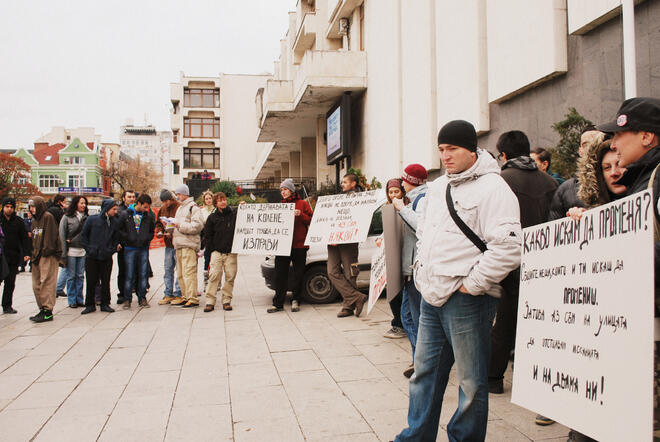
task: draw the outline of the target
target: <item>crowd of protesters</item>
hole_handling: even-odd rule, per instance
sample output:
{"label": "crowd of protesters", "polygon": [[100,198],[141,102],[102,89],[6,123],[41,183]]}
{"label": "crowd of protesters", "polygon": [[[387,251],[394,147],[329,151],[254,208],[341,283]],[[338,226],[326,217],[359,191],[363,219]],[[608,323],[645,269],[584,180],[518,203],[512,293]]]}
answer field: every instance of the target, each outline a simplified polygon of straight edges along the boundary
{"label": "crowd of protesters", "polygon": [[[551,171],[551,154],[543,148],[531,149],[527,134],[517,130],[502,133],[496,144],[497,158],[478,146],[476,129],[468,121],[454,120],[440,128],[437,143],[445,174],[429,183],[427,169],[418,163],[407,166],[399,177],[387,181],[386,196],[402,220],[401,269],[403,287],[390,302],[393,318],[387,338],[409,338],[414,363],[403,373],[410,378],[408,425],[395,440],[435,440],[450,370],[456,363],[460,394],[458,407],[447,426],[449,440],[485,440],[489,394],[503,394],[503,377],[514,348],[518,302],[521,229],[567,216],[579,218],[583,211],[648,188],[653,190],[654,212],[657,221],[660,181],[655,178],[660,159],[660,99],[637,98],[624,101],[613,122],[585,128],[581,136],[577,175],[564,178]],[[226,194],[206,192],[199,207],[184,184],[160,193],[162,205],[156,217],[151,210],[152,201],[149,195],[125,191],[120,205],[112,199],[103,200],[100,213],[89,217],[86,197],[76,195],[69,204],[59,194],[48,208],[43,198],[34,196],[29,203],[29,217],[23,220],[16,215],[16,202],[10,198],[3,199],[0,221],[4,313],[16,313],[11,304],[18,268],[31,264],[33,291],[40,311],[29,319],[35,322],[52,321],[56,296],[65,294],[70,308],[84,307],[82,314],[94,312],[98,304],[104,312],[114,312],[110,304],[110,277],[116,252],[118,267],[118,304],[130,310],[134,291],[140,307],[150,307],[146,297],[150,278],[149,246],[155,234],[165,242],[164,296],[158,303],[190,308],[199,306],[199,295],[205,294],[205,312],[214,311],[219,291],[223,310],[232,310],[233,286],[238,270],[237,254],[231,253],[237,210],[228,206]],[[289,287],[289,268],[293,268],[292,312],[299,311],[307,251],[304,241],[314,213],[310,205],[299,197],[293,179],[286,179],[279,185],[283,203],[295,203],[294,233],[290,255],[275,258],[275,294],[267,313],[282,312]],[[343,298],[338,317],[360,316],[367,298],[357,287],[359,247],[355,244],[328,244],[327,276]],[[347,173],[340,182],[343,193],[361,192],[357,176]],[[204,290],[198,291],[198,259],[203,258]],[[535,419],[538,425],[552,425],[552,420],[540,415]],[[571,430],[570,440],[590,440],[585,436]],[[656,253],[660,234],[655,227]],[[83,298],[84,275],[88,284]]]}

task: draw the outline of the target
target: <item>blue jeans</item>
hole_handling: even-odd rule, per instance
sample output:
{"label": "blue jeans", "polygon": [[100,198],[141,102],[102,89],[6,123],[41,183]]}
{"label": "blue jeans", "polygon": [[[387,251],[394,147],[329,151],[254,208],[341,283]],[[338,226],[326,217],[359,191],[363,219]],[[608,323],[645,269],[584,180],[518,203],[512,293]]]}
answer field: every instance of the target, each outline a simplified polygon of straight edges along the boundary
{"label": "blue jeans", "polygon": [[63,267],[65,268],[59,267],[59,273],[57,282],[56,287],[56,293],[63,293],[67,284],[68,276],[67,267]]}
{"label": "blue jeans", "polygon": [[436,307],[422,300],[417,349],[414,361],[415,371],[410,380],[409,397],[408,427],[396,437],[396,441],[436,441],[443,399],[450,371],[455,362],[457,367],[456,374],[459,385],[459,400],[457,409],[447,426],[449,441],[485,441],[488,416],[488,369],[490,354],[490,333],[498,300],[488,295],[474,296],[456,291],[442,307]]}
{"label": "blue jeans", "polygon": [[416,350],[416,346],[419,324],[421,295],[414,283],[414,280],[411,276],[410,280],[405,282],[402,290],[401,319],[404,328],[411,344],[413,356],[413,361]]}
{"label": "blue jeans", "polygon": [[[178,278],[175,278],[176,268],[176,252],[175,248],[165,247],[164,270],[164,281],[165,287],[164,292],[164,296],[168,296],[181,297],[181,290],[178,282]],[[174,294],[173,291],[173,280],[174,282]]]}
{"label": "blue jeans", "polygon": [[132,302],[132,289],[136,286],[136,293],[139,301],[146,298],[146,292],[149,262],[149,250],[147,246],[143,248],[124,248],[124,257],[126,277],[124,285],[124,297],[128,302]]}
{"label": "blue jeans", "polygon": [[80,304],[84,304],[83,291],[83,283],[85,264],[85,257],[76,257],[68,256],[67,261],[66,274],[67,272],[66,291],[69,305]]}

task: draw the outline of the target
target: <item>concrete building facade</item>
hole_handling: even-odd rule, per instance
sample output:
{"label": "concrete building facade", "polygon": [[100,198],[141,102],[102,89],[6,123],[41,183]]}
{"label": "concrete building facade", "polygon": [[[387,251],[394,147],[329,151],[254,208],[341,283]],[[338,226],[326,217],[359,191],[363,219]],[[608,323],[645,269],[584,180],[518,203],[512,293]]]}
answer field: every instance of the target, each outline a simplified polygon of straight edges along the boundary
{"label": "concrete building facade", "polygon": [[217,77],[197,77],[187,76],[181,71],[179,82],[170,84],[172,145],[170,149],[171,187],[195,178],[197,174],[208,171],[212,179],[245,180],[254,179],[257,173],[256,164],[263,151],[270,147],[270,143],[262,143],[257,141],[258,128],[256,124],[257,114],[254,98],[258,90],[262,89],[270,75],[243,75],[221,74]]}
{"label": "concrete building facade", "polygon": [[170,183],[172,168],[170,164],[170,153],[172,141],[172,132],[168,131],[157,131],[153,125],[136,126],[132,124],[128,124],[120,127],[120,151],[127,156],[141,161],[150,165],[155,173],[162,174],[161,182],[163,187],[167,187]]}
{"label": "concrete building facade", "polygon": [[[433,0],[406,2],[395,0],[299,0],[296,11],[289,12],[289,27],[281,43],[281,54],[274,67],[274,76],[256,96],[260,116],[258,141],[274,143],[258,162],[258,177],[315,176],[319,185],[335,178],[335,167],[326,165],[326,114],[345,92],[351,92],[351,165],[382,181],[399,175],[404,166],[415,161],[436,172],[440,169],[436,138],[439,127],[452,119],[465,119],[476,125],[481,146],[492,151],[501,132],[516,129],[525,131],[534,145],[552,147],[559,141],[551,126],[574,107],[593,122],[611,119],[624,96],[623,35],[620,0],[539,0],[535,2],[475,0],[460,2]],[[634,13],[636,57],[634,62],[638,80],[636,95],[659,96],[660,0],[635,1]],[[349,166],[349,161],[340,161],[341,173]]]}

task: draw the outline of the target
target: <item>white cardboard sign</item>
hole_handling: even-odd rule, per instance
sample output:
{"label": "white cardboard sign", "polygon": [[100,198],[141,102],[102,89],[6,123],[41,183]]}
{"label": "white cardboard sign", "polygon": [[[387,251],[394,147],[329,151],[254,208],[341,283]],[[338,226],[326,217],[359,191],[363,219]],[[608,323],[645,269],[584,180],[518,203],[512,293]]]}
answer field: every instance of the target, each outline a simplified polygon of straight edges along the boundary
{"label": "white cardboard sign", "polygon": [[653,322],[654,300],[653,235],[653,206],[650,191],[645,191],[585,212],[579,222],[568,218],[523,229],[520,295],[518,311],[512,402],[546,416],[600,441],[651,440],[653,416]]}
{"label": "white cardboard sign", "polygon": [[396,295],[400,293],[403,286],[401,256],[403,227],[403,223],[401,218],[392,204],[387,204],[382,207],[382,214],[384,234],[384,245],[387,250],[393,250],[394,252],[386,255],[387,283],[387,302],[391,301]]}
{"label": "white cardboard sign", "polygon": [[318,199],[305,242],[309,246],[316,244],[337,244],[360,243],[367,239],[369,229],[373,213],[379,202],[377,189],[372,191],[323,196]]}
{"label": "white cardboard sign", "polygon": [[380,296],[384,288],[387,284],[386,257],[384,243],[381,247],[378,247],[371,260],[371,267],[370,282],[369,295],[367,309],[367,315],[368,315]]}
{"label": "white cardboard sign", "polygon": [[288,256],[291,252],[295,216],[294,212],[295,208],[295,203],[267,203],[263,204],[243,204],[238,207],[236,223],[232,247],[232,253],[248,255],[267,255]]}

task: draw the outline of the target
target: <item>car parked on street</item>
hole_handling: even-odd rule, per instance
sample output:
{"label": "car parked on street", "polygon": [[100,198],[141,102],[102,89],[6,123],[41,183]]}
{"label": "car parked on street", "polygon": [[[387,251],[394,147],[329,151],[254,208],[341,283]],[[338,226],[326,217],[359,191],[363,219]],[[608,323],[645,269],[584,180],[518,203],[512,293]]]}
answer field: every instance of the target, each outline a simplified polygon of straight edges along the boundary
{"label": "car parked on street", "polygon": [[[339,293],[332,285],[327,273],[327,245],[311,245],[307,253],[306,268],[303,278],[302,298],[305,302],[314,304],[331,303],[339,297]],[[383,232],[382,215],[381,209],[386,200],[383,192],[381,205],[374,212],[368,234],[367,240],[359,244],[359,256],[358,260],[360,272],[357,278],[358,289],[368,291],[370,281],[371,259],[377,249],[376,240]],[[268,288],[275,290],[275,273],[274,269],[275,261],[274,256],[267,256],[261,265],[262,275]],[[293,272],[290,272],[288,286],[290,292],[294,286]]]}

